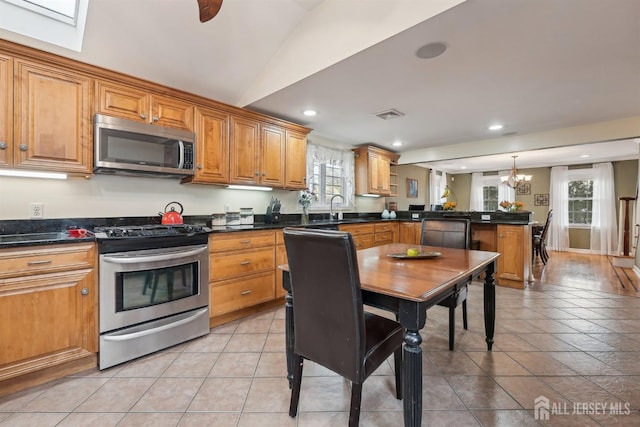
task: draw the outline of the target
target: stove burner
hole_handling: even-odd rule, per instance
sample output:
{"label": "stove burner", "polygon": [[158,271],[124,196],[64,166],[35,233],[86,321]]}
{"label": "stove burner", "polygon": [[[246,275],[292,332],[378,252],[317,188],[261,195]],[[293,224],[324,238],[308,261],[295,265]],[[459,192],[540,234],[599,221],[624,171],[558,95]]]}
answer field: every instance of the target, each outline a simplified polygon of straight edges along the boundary
{"label": "stove burner", "polygon": [[97,238],[139,238],[159,236],[180,236],[207,233],[210,231],[207,227],[185,224],[179,225],[155,225],[131,226],[96,227],[94,231]]}

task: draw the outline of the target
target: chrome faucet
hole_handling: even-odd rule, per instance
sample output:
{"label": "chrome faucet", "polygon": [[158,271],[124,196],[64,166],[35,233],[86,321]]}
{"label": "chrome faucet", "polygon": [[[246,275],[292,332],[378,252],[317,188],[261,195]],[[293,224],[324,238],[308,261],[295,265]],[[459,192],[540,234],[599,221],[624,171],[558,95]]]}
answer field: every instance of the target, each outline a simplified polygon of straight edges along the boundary
{"label": "chrome faucet", "polygon": [[344,198],[342,195],[338,194],[334,195],[333,195],[330,200],[330,220],[334,220],[333,203],[333,202],[336,197],[340,197],[343,201],[344,203]]}

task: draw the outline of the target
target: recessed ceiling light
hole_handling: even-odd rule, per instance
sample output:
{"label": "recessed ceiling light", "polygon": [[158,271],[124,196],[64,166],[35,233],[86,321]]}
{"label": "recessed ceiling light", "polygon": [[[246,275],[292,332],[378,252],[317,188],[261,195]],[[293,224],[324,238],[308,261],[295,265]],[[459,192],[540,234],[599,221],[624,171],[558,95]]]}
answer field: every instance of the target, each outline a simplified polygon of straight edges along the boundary
{"label": "recessed ceiling light", "polygon": [[499,124],[493,124],[495,125],[490,125],[488,129],[492,131],[500,130],[503,129],[503,125]]}
{"label": "recessed ceiling light", "polygon": [[395,141],[391,144],[394,146],[398,147],[403,145],[404,144],[400,141]]}
{"label": "recessed ceiling light", "polygon": [[446,51],[447,47],[444,43],[438,42],[430,43],[423,46],[418,49],[416,53],[416,56],[422,59],[429,59],[437,57],[441,55]]}
{"label": "recessed ceiling light", "polygon": [[583,158],[587,158],[591,156],[588,154],[583,154],[578,157]]}
{"label": "recessed ceiling light", "polygon": [[464,166],[464,165],[459,168],[461,169],[467,169],[467,166]]}
{"label": "recessed ceiling light", "polygon": [[303,113],[306,117],[307,116],[311,117],[316,115],[318,113],[314,110],[308,109],[309,110],[304,110]]}

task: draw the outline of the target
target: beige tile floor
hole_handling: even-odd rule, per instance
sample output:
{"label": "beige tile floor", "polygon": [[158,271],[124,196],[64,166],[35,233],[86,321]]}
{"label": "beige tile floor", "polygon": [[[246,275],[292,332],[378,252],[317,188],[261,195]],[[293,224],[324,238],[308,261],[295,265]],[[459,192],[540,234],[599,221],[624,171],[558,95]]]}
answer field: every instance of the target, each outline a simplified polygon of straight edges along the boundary
{"label": "beige tile floor", "polygon": [[[522,426],[537,425],[562,426],[639,426],[640,419],[640,298],[571,287],[538,284],[523,291],[497,287],[497,322],[494,350],[487,353],[484,341],[482,306],[482,285],[473,283],[469,296],[469,331],[462,330],[461,309],[456,310],[458,319],[456,351],[448,352],[446,308],[438,307],[429,310],[427,327],[423,331],[423,426]],[[287,414],[290,392],[285,378],[284,331],[284,309],[280,308],[216,328],[207,336],[101,372],[93,370],[0,398],[0,426],[19,426],[332,426],[347,425],[350,387],[343,379],[308,361],[305,367],[298,417],[292,420]],[[364,383],[361,426],[402,426],[402,403],[394,398],[393,365],[390,360]],[[544,395],[556,410],[542,424],[534,419],[534,400]],[[609,414],[612,404],[631,409],[629,414]],[[587,413],[572,414],[574,409],[585,408]]]}

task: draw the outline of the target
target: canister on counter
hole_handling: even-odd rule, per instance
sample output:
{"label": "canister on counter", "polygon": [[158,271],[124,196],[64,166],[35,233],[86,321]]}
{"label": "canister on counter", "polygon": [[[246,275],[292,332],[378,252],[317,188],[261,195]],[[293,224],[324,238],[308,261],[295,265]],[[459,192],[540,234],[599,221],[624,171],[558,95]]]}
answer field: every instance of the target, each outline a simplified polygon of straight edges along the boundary
{"label": "canister on counter", "polygon": [[225,226],[227,222],[225,213],[213,213],[211,216],[211,226]]}
{"label": "canister on counter", "polygon": [[254,217],[253,208],[240,208],[240,223],[243,225],[250,225],[254,223]]}
{"label": "canister on counter", "polygon": [[240,212],[227,212],[226,215],[226,225],[229,226],[241,225],[240,220]]}

